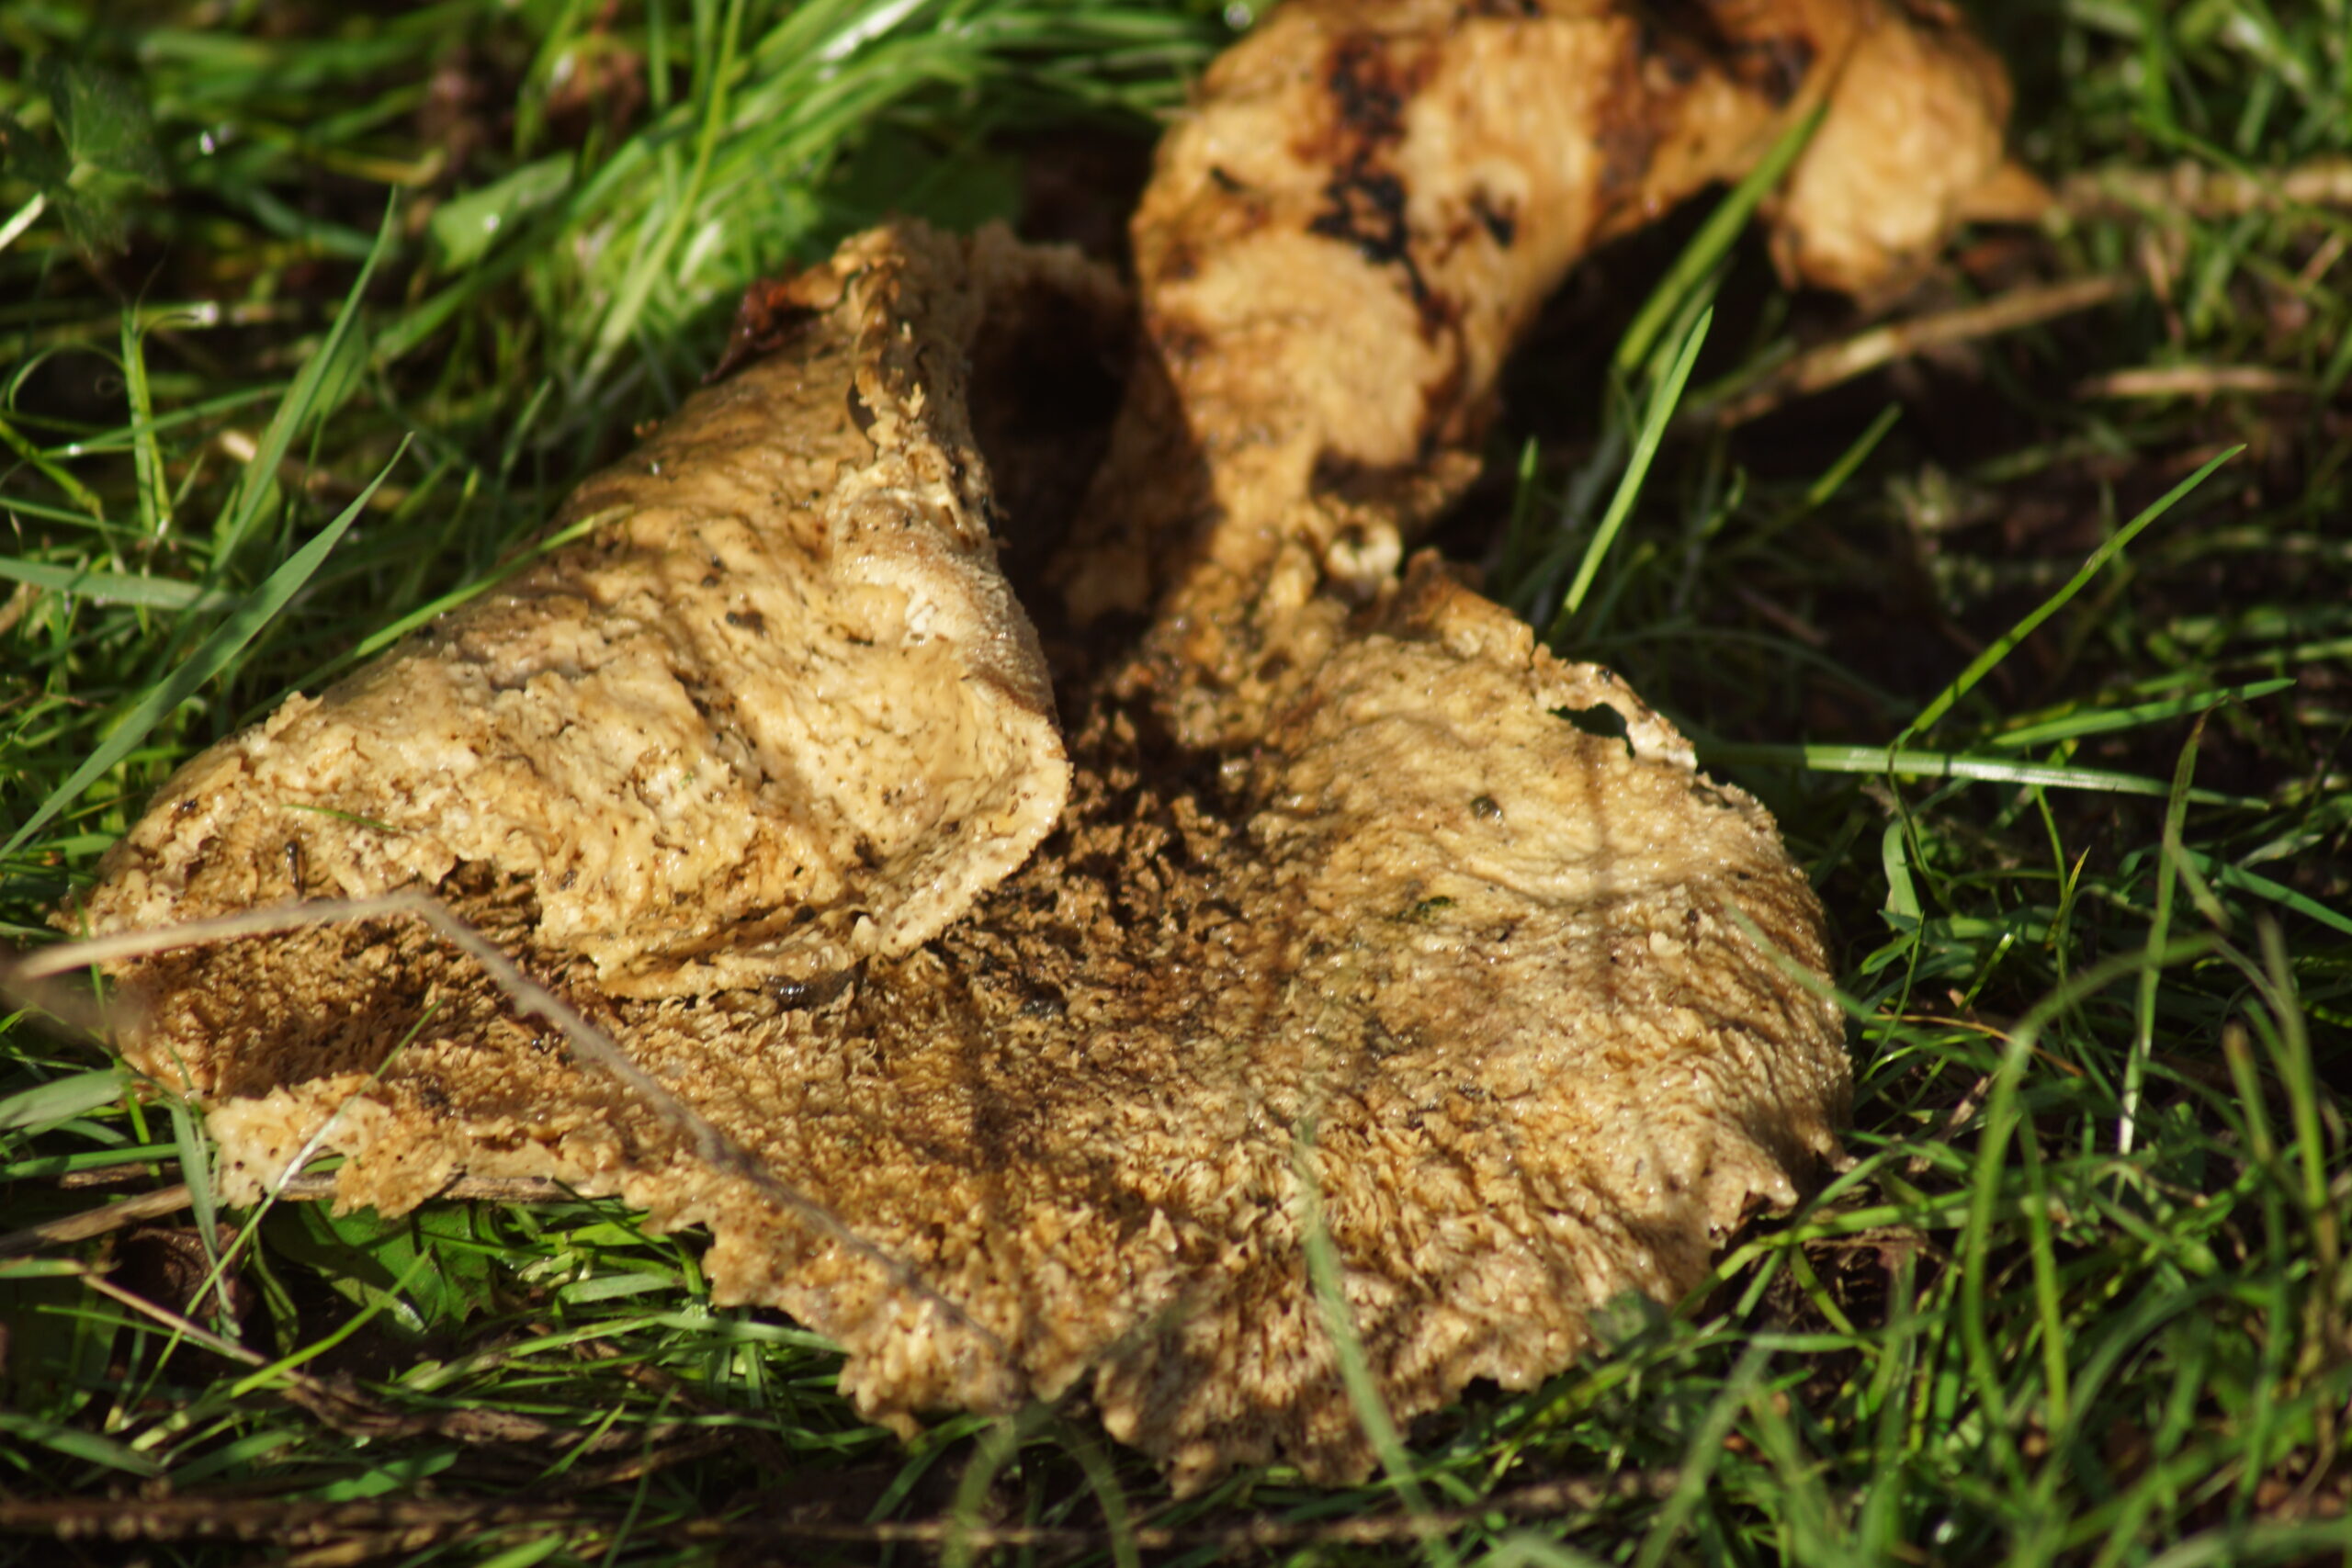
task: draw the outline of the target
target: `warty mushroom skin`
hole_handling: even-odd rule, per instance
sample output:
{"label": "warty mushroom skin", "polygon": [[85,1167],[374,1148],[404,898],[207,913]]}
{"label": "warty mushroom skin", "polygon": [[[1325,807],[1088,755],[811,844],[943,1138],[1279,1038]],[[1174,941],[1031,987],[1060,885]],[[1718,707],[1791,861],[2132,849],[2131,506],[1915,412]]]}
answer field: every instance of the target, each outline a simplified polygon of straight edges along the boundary
{"label": "warty mushroom skin", "polygon": [[[1361,1477],[1374,1460],[1306,1273],[1306,1225],[1328,1226],[1347,1311],[1390,1414],[1409,1419],[1480,1377],[1523,1388],[1566,1364],[1611,1296],[1689,1290],[1726,1232],[1834,1153],[1849,1074],[1815,899],[1757,802],[1697,773],[1688,744],[1605,671],[1561,660],[1432,558],[1397,566],[1409,534],[1459,487],[1507,340],[1581,249],[1758,153],[1809,102],[1869,103],[1855,62],[1908,59],[1904,84],[1994,126],[1923,220],[1853,198],[1872,162],[1799,173],[1782,255],[1857,286],[1918,260],[1978,191],[2016,188],[1998,160],[1999,75],[1973,44],[1875,0],[1702,6],[1707,37],[1661,39],[1632,8],[1575,0],[1495,7],[1294,0],[1216,69],[1167,148],[1136,223],[1142,342],[1107,457],[1029,604],[1047,628],[1035,642],[986,542],[990,455],[1020,495],[1078,494],[1081,442],[972,443],[966,365],[1084,323],[1113,343],[1115,287],[1072,256],[895,227],[764,297],[767,355],[684,407],[655,442],[663,486],[599,478],[564,515],[628,506],[554,576],[586,581],[617,544],[644,551],[673,596],[628,626],[675,649],[730,604],[662,563],[711,534],[824,542],[763,546],[762,604],[855,604],[876,577],[896,642],[836,647],[847,613],[808,614],[782,669],[888,659],[907,708],[972,739],[815,895],[788,886],[733,941],[732,915],[674,914],[659,876],[617,884],[618,919],[552,918],[569,892],[528,832],[413,864],[322,812],[283,812],[272,779],[356,776],[272,752],[352,700],[331,695],[193,762],[109,863],[88,917],[102,931],[413,877],[553,986],[760,1166],[923,1283],[697,1155],[689,1133],[525,1017],[473,964],[413,924],[378,920],[159,953],[121,966],[146,1015],[123,1040],[134,1062],[207,1102],[229,1201],[253,1201],[313,1147],[343,1151],[337,1201],[402,1212],[458,1174],[550,1177],[708,1230],[714,1298],[777,1305],[843,1348],[842,1390],[876,1420],[1087,1391],[1108,1427],[1194,1490],[1233,1465],[1284,1459],[1320,1482]],[[566,587],[534,637],[601,639],[613,604]],[[683,700],[723,756],[749,703],[793,702],[790,675],[760,698]],[[537,818],[605,809],[565,767],[537,765]],[[474,661],[461,621],[394,659]],[[741,484],[756,453],[790,453],[794,483]],[[359,786],[319,803],[381,822]],[[725,661],[662,655],[677,685]],[[182,808],[192,779],[236,796]]]}

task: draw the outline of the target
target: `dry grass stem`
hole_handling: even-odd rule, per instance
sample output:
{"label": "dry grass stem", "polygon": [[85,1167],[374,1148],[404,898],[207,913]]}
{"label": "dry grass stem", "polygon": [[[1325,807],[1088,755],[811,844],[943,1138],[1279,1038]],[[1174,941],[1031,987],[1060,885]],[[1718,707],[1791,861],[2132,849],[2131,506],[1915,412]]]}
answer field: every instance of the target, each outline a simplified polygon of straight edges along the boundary
{"label": "dry grass stem", "polygon": [[[186,1209],[192,1204],[191,1193],[184,1182],[133,1195],[82,1213],[62,1216],[0,1235],[0,1257],[9,1257],[77,1243]],[[435,1195],[444,1201],[526,1204],[558,1201],[571,1195],[568,1189],[554,1181],[531,1179],[458,1177]],[[295,1174],[280,1183],[275,1197],[298,1201],[331,1201],[334,1195],[332,1175]]]}
{"label": "dry grass stem", "polygon": [[2123,167],[2087,170],[2068,177],[2059,187],[2061,205],[2075,216],[2151,213],[2217,218],[2282,207],[2352,208],[2352,158],[2324,156],[2281,169],[2248,175],[2183,162],[2167,170]]}
{"label": "dry grass stem", "polygon": [[2121,369],[2085,378],[2075,386],[2075,396],[2087,399],[2154,399],[2182,397],[2204,399],[2225,393],[2274,396],[2308,394],[2312,389],[2309,378],[2295,372],[2260,365],[2178,365]]}
{"label": "dry grass stem", "polygon": [[[301,1546],[409,1531],[416,1546],[462,1532],[478,1535],[504,1530],[564,1531],[595,1540],[621,1522],[619,1510],[562,1502],[500,1502],[383,1499],[345,1504],[191,1498],[27,1501],[0,1497],[0,1533],[43,1536],[64,1541],[266,1540],[283,1546]],[[1419,1541],[1428,1529],[1456,1529],[1496,1517],[1559,1521],[1673,1492],[1680,1473],[1669,1468],[1595,1477],[1567,1476],[1500,1492],[1474,1507],[1311,1520],[1258,1517],[1220,1525],[1135,1527],[1129,1543],[1143,1551],[1199,1551],[1240,1554],[1301,1546],[1379,1546]],[[962,1519],[855,1521],[750,1516],[703,1519],[664,1528],[662,1538],[682,1544],[788,1541],[937,1547],[954,1543],[972,1550],[1102,1550],[1112,1540],[1104,1528],[996,1524]]]}
{"label": "dry grass stem", "polygon": [[1757,419],[1793,400],[1823,391],[1894,362],[1936,348],[1984,339],[2046,322],[2121,299],[2139,286],[2135,279],[2117,275],[2087,276],[2016,289],[1984,302],[1879,326],[1802,354],[1770,371],[1758,382],[1711,406],[1695,407],[1686,418],[1731,427]]}

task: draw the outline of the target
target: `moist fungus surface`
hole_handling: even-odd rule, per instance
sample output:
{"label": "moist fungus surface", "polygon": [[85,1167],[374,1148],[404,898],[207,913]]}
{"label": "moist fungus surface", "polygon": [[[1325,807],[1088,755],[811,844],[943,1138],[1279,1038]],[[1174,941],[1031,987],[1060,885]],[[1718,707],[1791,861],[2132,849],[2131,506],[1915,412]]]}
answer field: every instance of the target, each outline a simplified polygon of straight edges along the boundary
{"label": "moist fungus surface", "polygon": [[[1361,1476],[1373,1459],[1307,1274],[1308,1226],[1328,1227],[1345,1306],[1390,1412],[1409,1418],[1481,1377],[1521,1388],[1564,1366],[1609,1297],[1689,1290],[1728,1230],[1833,1155],[1849,1072],[1813,894],[1755,801],[1699,773],[1683,739],[1605,671],[1560,660],[1408,538],[1463,483],[1507,342],[1577,254],[1769,148],[1794,115],[1829,107],[1782,209],[1784,260],[1854,288],[1917,265],[1957,216],[2027,190],[1999,159],[2000,73],[1943,22],[1865,0],[1681,6],[1706,25],[1660,37],[1646,10],[1575,0],[1508,6],[1295,0],[1217,66],[1168,143],[1136,222],[1140,326],[1131,360],[1120,288],[1074,255],[898,227],[853,240],[830,265],[754,293],[730,374],[559,515],[588,536],[405,644],[382,663],[190,762],[113,855],[77,920],[115,931],[330,893],[426,888],[571,1002],[752,1164],[713,1163],[696,1129],[576,1053],[426,928],[383,919],[169,950],[119,966],[142,1009],[125,1052],[208,1104],[230,1201],[252,1201],[316,1148],[342,1150],[338,1201],[401,1212],[460,1174],[550,1177],[709,1230],[716,1296],[778,1306],[842,1345],[844,1392],[882,1421],[1085,1391],[1109,1428],[1195,1488],[1233,1464],[1284,1459],[1319,1481]],[[1886,91],[1952,107],[1964,155],[1906,210],[1850,198],[1878,174],[1820,164]],[[1037,377],[1125,377],[1115,427]]]}

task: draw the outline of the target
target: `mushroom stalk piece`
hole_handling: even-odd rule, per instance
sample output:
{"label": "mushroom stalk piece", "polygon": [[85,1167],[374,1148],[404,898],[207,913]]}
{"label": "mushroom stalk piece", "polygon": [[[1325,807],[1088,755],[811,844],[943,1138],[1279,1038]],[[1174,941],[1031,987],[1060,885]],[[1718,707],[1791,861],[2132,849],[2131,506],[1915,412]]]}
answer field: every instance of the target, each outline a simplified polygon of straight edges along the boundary
{"label": "mushroom stalk piece", "polygon": [[1076,618],[1149,612],[1170,718],[1195,744],[1237,743],[1263,720],[1332,635],[1329,617],[1301,613],[1312,598],[1357,603],[1394,573],[1409,536],[1472,479],[1507,351],[1576,260],[1712,182],[1739,178],[1806,114],[1826,111],[1772,207],[1774,256],[1789,277],[1857,293],[1883,291],[1917,273],[1962,219],[2030,217],[2048,194],[2002,152],[2010,88],[1999,64],[1940,4],[1872,0],[1719,0],[1667,7],[1584,0],[1290,0],[1211,67],[1197,104],[1166,137],[1132,228],[1147,346],[1108,464],[1055,575]]}
{"label": "mushroom stalk piece", "polygon": [[[853,240],[829,266],[754,293],[736,371],[565,509],[590,536],[339,687],[197,759],[108,860],[82,915],[112,932],[331,891],[430,890],[609,1036],[660,1094],[576,1056],[458,949],[407,920],[369,920],[149,954],[115,966],[142,1010],[122,1040],[134,1063],[207,1101],[227,1200],[254,1201],[321,1147],[342,1151],[337,1201],[404,1211],[461,1174],[551,1179],[708,1229],[714,1296],[782,1307],[844,1348],[843,1391],[880,1421],[1088,1392],[1107,1427],[1195,1490],[1232,1465],[1283,1459],[1321,1482],[1363,1475],[1374,1457],[1307,1272],[1311,1226],[1329,1233],[1342,1304],[1392,1417],[1430,1410],[1476,1377],[1524,1388],[1568,1362],[1611,1297],[1689,1291],[1726,1232],[1832,1157],[1849,1080],[1815,899],[1757,802],[1697,773],[1689,745],[1609,672],[1556,657],[1406,538],[1460,484],[1506,343],[1573,256],[1703,180],[1735,174],[1810,103],[1831,107],[1781,206],[1784,262],[1847,287],[1914,265],[1960,213],[2031,194],[1999,160],[2000,73],[1959,33],[1881,0],[1737,0],[1671,8],[1693,34],[1657,34],[1649,10],[1581,0],[1498,6],[1295,0],[1212,72],[1136,219],[1142,334],[1115,427],[1082,384],[1124,353],[1119,290],[1073,256],[899,226]],[[1872,200],[1883,92],[1950,109],[1965,156],[1912,206]],[[1054,586],[1022,585],[1049,635],[1041,647],[995,558],[999,528]]]}

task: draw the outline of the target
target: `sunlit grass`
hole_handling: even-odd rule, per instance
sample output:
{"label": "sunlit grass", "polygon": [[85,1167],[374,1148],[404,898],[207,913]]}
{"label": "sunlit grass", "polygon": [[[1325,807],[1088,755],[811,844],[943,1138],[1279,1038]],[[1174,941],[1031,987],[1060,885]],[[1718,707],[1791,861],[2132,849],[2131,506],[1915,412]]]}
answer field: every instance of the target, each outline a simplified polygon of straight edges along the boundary
{"label": "sunlit grass", "polygon": [[[1474,514],[1445,536],[1568,654],[1611,664],[1693,735],[1706,766],[1767,799],[1828,908],[1858,1066],[1851,1156],[1797,1214],[1746,1228],[1689,1301],[1607,1313],[1607,1350],[1530,1392],[1486,1390],[1385,1442],[1378,1481],[1337,1493],[1253,1472],[1181,1505],[1073,1408],[1006,1425],[951,1417],[903,1447],[834,1394],[835,1354],[775,1314],[713,1306],[692,1235],[659,1236],[614,1202],[440,1202],[396,1224],[299,1201],[214,1213],[198,1117],[121,1077],[73,1027],[17,1014],[0,1037],[0,1232],[188,1184],[147,1224],[0,1256],[0,1511],[138,1497],[215,1511],[220,1531],[146,1546],[154,1562],[251,1562],[231,1527],[285,1507],[343,1508],[284,1561],[716,1562],[730,1536],[791,1558],[960,1555],[1203,1562],[1247,1552],[1324,1561],[2230,1563],[2344,1559],[2352,1183],[2338,1094],[2352,1069],[2352,212],[2321,199],[2207,200],[2177,166],[2280,190],[2352,152],[2352,67],[2341,0],[1982,6],[2021,81],[2020,149],[2070,200],[2043,235],[1980,237],[1905,310],[1947,310],[2047,280],[2123,278],[2105,303],[1910,362],[1734,428],[1707,399],[1866,324],[1837,302],[1782,293],[1739,223],[1699,220],[1596,265],[1612,297],[1542,338]],[[1212,10],[1150,1],[836,0],[629,6],[448,0],[383,14],[56,5],[0,8],[0,940],[28,944],[177,761],[505,570],[567,487],[695,383],[741,286],[897,208],[966,223],[1018,214],[1024,133],[1137,138],[1225,32]]]}

